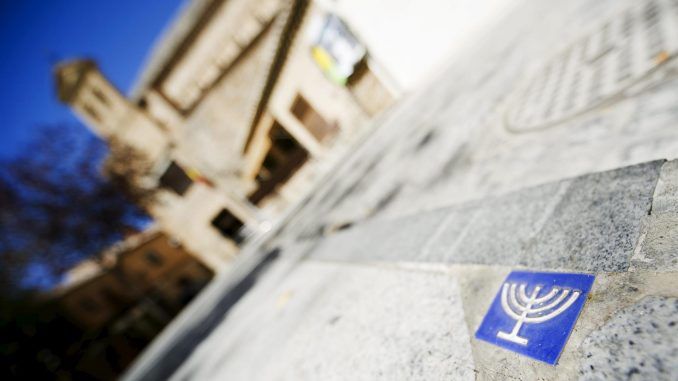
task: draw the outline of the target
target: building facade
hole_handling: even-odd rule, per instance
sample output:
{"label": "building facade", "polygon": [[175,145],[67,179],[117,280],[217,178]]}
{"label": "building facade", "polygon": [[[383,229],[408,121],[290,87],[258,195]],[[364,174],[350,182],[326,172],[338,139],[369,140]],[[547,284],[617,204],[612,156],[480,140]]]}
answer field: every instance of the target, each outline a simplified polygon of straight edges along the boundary
{"label": "building facade", "polygon": [[323,160],[353,139],[367,126],[370,119],[389,106],[395,98],[368,52],[340,19],[312,2],[291,0],[197,0],[188,4],[153,50],[131,95],[125,97],[107,80],[92,61],[77,60],[61,63],[55,71],[58,94],[91,129],[111,144],[110,160],[128,178],[129,186],[144,195],[144,206],[157,222],[160,229],[179,241],[215,271],[220,271],[238,251],[238,245],[249,235],[262,230],[305,192],[318,175]]}
{"label": "building facade", "polygon": [[170,321],[212,278],[213,273],[177,242],[153,228],[129,238],[115,245],[96,260],[88,260],[75,267],[67,274],[65,282],[52,291],[48,297],[49,303],[55,306],[59,316],[76,329],[69,340],[71,348],[61,353],[64,361],[73,363],[71,370],[90,375],[98,379],[114,379]]}

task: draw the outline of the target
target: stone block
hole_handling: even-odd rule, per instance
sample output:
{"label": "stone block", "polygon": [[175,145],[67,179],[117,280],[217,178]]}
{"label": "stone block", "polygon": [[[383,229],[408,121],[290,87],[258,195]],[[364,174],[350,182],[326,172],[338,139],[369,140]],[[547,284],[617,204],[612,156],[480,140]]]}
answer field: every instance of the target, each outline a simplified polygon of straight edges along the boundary
{"label": "stone block", "polygon": [[440,379],[473,380],[474,376],[469,335],[465,328],[461,299],[455,279],[446,274],[322,263],[304,262],[284,277],[259,285],[238,304],[222,323],[174,375],[175,379],[201,379],[286,380],[314,379],[331,380],[423,380]]}
{"label": "stone block", "polygon": [[311,256],[318,258],[349,261],[413,262],[418,261],[454,264],[491,264],[551,269],[565,269],[592,272],[626,270],[641,231],[641,223],[651,208],[652,196],[663,160],[612,170],[516,191],[502,196],[393,219],[379,219],[354,226],[325,240]]}
{"label": "stone block", "polygon": [[640,234],[642,220],[650,211],[653,193],[663,160],[651,162],[576,178],[546,223],[544,227],[535,238],[534,245],[527,250],[524,265],[548,268],[561,268],[592,272],[607,271],[623,271],[628,269],[633,250]]}
{"label": "stone block", "polygon": [[586,355],[581,363],[580,380],[630,379],[647,380],[674,380],[678,372],[678,304],[678,297],[647,296],[632,306],[619,311],[602,327],[587,337],[583,344]]}
{"label": "stone block", "polygon": [[654,193],[651,211],[650,215],[646,218],[639,242],[632,260],[631,270],[678,271],[678,159],[665,163],[662,167],[659,179]]}

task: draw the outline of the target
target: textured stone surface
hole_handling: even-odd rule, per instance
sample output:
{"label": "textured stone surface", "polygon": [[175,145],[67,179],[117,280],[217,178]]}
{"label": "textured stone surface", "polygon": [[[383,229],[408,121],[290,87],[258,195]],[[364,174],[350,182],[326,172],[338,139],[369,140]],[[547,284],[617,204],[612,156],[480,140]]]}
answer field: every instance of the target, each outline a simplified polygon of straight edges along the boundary
{"label": "textured stone surface", "polygon": [[[598,274],[586,304],[556,366],[551,366],[528,358],[478,340],[472,339],[473,353],[478,379],[497,380],[511,379],[522,380],[542,379],[547,380],[573,380],[583,375],[585,364],[593,356],[591,350],[595,351],[597,359],[604,361],[614,356],[615,346],[612,342],[630,338],[623,332],[612,332],[607,329],[607,324],[615,319],[624,311],[626,321],[634,321],[635,317],[628,312],[635,305],[645,298],[656,299],[666,298],[675,300],[678,296],[678,273],[665,273],[657,277],[652,273],[636,273],[626,272]],[[454,266],[449,270],[458,280],[461,291],[468,330],[474,332],[480,324],[485,313],[505,277],[514,268],[506,267],[471,265]],[[658,338],[663,347],[654,350],[662,356],[666,356],[676,350],[675,341]],[[651,352],[648,346],[657,346],[650,341],[637,343],[628,350],[636,356],[642,356],[646,350]],[[591,342],[590,337],[597,337],[600,341],[597,347]],[[597,379],[620,379],[618,376]],[[667,316],[665,309],[662,319]],[[675,370],[668,373],[675,374]]]}
{"label": "textured stone surface", "polygon": [[586,354],[581,366],[581,380],[674,380],[678,374],[678,307],[678,298],[652,296],[643,299],[632,307],[621,310],[601,328],[590,335],[583,344]]}
{"label": "textured stone surface", "polygon": [[644,228],[635,254],[632,259],[632,270],[643,269],[661,271],[678,271],[678,222],[678,160],[666,162],[662,168],[660,177],[654,193],[651,213],[645,221]]}
{"label": "textured stone surface", "polygon": [[429,261],[442,261],[454,263],[513,264],[524,264],[525,253],[546,222],[571,186],[571,181],[567,181],[544,185],[473,203],[459,210],[451,210],[446,219],[445,225],[424,249],[425,259]]}
{"label": "textured stone surface", "polygon": [[534,244],[528,251],[524,265],[552,268],[571,268],[584,271],[598,272],[603,271],[623,271],[628,268],[630,259],[639,236],[642,218],[650,211],[653,193],[662,161],[656,161],[651,163],[623,168],[618,170],[580,177],[574,180],[570,188],[534,240]]}
{"label": "textured stone surface", "polygon": [[353,266],[341,266],[319,263],[306,263],[296,267],[290,275],[263,283],[242,301],[175,375],[173,379],[218,379],[223,378],[247,380],[290,380],[311,379],[334,380],[416,380],[445,379],[472,380],[474,376],[469,334],[465,328],[461,299],[456,281],[449,275]]}
{"label": "textured stone surface", "polygon": [[651,209],[653,192],[663,161],[657,161],[607,172],[599,173],[518,191],[499,197],[391,220],[383,219],[357,225],[326,239],[312,255],[316,258],[339,260],[386,261],[490,264],[528,266],[534,268],[565,269],[584,271],[622,271],[628,268],[640,230],[642,219]]}
{"label": "textured stone surface", "polygon": [[329,237],[321,242],[319,246],[312,254],[313,258],[346,261],[354,260],[367,261],[412,261],[418,258],[422,250],[430,239],[431,235],[440,225],[449,212],[444,210],[423,213],[394,220],[379,220],[357,225],[347,230]]}
{"label": "textured stone surface", "polygon": [[[519,379],[571,380],[581,376],[585,379],[620,379],[619,374],[611,373],[606,377],[587,371],[592,361],[595,369],[607,369],[595,362],[604,362],[611,369],[625,369],[623,359],[657,357],[663,362],[677,350],[670,322],[676,318],[675,303],[678,299],[678,273],[667,273],[657,276],[651,273],[634,272],[599,274],[587,303],[556,367],[551,366],[477,340],[472,336],[505,277],[513,268],[508,266],[395,264],[387,266],[366,266],[309,261],[298,263],[283,256],[230,312],[174,375],[173,379],[213,379],[222,378],[254,380],[342,379],[427,380],[467,379],[490,380]],[[638,325],[650,327],[633,345],[627,343]],[[665,367],[665,375],[676,374],[670,362]],[[654,380],[658,373],[644,373]]]}

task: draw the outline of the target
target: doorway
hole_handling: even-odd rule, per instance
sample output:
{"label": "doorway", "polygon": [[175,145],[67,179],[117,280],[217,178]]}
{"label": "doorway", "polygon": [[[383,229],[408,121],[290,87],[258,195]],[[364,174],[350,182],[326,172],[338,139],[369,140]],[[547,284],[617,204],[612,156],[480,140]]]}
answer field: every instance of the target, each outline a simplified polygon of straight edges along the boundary
{"label": "doorway", "polygon": [[256,205],[274,192],[280,186],[289,180],[308,159],[308,151],[295,139],[275,120],[268,135],[271,145],[255,177],[256,186],[256,190],[248,196],[249,201]]}

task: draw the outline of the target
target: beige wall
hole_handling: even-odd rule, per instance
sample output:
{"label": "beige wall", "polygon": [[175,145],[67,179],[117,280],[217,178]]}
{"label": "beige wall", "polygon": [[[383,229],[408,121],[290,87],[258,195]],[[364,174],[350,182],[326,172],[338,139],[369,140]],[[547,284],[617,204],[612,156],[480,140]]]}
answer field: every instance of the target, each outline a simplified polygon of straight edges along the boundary
{"label": "beige wall", "polygon": [[372,60],[368,60],[362,63],[362,67],[355,77],[351,79],[347,85],[356,101],[369,116],[375,116],[389,107],[394,103],[395,97],[384,85],[375,74]]}
{"label": "beige wall", "polygon": [[[216,271],[223,269],[238,249],[232,241],[223,238],[210,224],[213,217],[223,208],[229,208],[233,213],[244,221],[256,225],[254,213],[235,197],[230,196],[229,190],[211,187],[195,182],[187,194],[180,196],[165,190],[159,190],[154,201],[149,207],[149,212],[164,230],[179,240],[211,268]],[[166,127],[162,127],[139,108],[128,101],[96,70],[87,71],[85,78],[71,105],[93,130],[107,140],[116,139],[145,154],[155,165],[157,173],[149,174],[157,179],[171,159],[177,160],[186,170],[189,166],[179,160],[182,150],[170,149],[170,140],[173,134]],[[214,157],[215,153],[203,149],[199,146],[181,145],[185,157],[197,158]],[[174,128],[189,129],[186,124]],[[159,102],[153,105],[157,111]],[[94,94],[95,90],[99,92],[98,96]]]}
{"label": "beige wall", "polygon": [[321,10],[311,3],[291,49],[283,71],[279,79],[268,107],[270,113],[296,136],[304,137],[301,141],[308,142],[310,148],[317,143],[302,124],[291,114],[291,106],[297,94],[301,94],[328,122],[337,124],[342,135],[351,134],[357,129],[365,125],[369,117],[359,106],[346,87],[335,84],[326,78],[311,56],[311,47],[307,33],[307,29],[313,18],[321,14]]}
{"label": "beige wall", "polygon": [[221,72],[231,66],[244,48],[252,42],[280,8],[280,0],[229,0],[222,3],[198,37],[191,45],[187,52],[182,56],[167,78],[161,85],[161,90],[176,104],[182,109],[187,110],[197,101],[204,92],[209,90],[213,83],[218,79]]}
{"label": "beige wall", "polygon": [[187,120],[181,131],[177,146],[177,156],[194,161],[198,165],[221,179],[238,175],[242,165],[242,144],[247,135],[268,71],[277,40],[272,28],[268,28],[225,75],[206,95]]}
{"label": "beige wall", "polygon": [[[327,156],[328,152],[340,146],[353,137],[356,132],[367,125],[372,113],[377,113],[362,106],[349,88],[334,83],[326,77],[313,59],[311,53],[311,45],[307,30],[314,18],[322,15],[323,11],[311,2],[295,38],[283,70],[280,75],[269,103],[266,115],[261,119],[247,153],[247,161],[244,175],[252,177],[256,174],[268,150],[267,133],[274,120],[278,121],[292,136],[308,150],[310,157],[308,161],[283,187],[279,188],[277,199],[269,199],[261,204],[269,215],[274,215],[285,209],[288,205],[301,197],[317,174],[317,164]],[[297,95],[301,95],[328,123],[339,126],[335,137],[319,142],[293,114],[291,109]],[[369,106],[373,109],[379,106]]]}
{"label": "beige wall", "polygon": [[[154,89],[144,95],[148,102],[149,112],[157,119],[172,119],[179,122],[170,130],[175,142],[170,158],[178,163],[186,170],[190,168],[196,169],[214,183],[214,187],[195,182],[183,196],[167,191],[159,192],[158,201],[152,208],[153,214],[161,228],[178,239],[215,271],[222,271],[238,250],[237,244],[225,238],[211,224],[212,219],[224,208],[251,227],[256,228],[259,224],[257,213],[246,200],[246,195],[252,188],[252,182],[243,177],[242,143],[246,138],[249,126],[259,99],[278,40],[276,24],[269,26],[261,21],[271,17],[277,8],[276,2],[267,1],[266,18],[257,13],[256,3],[236,1],[224,6],[184,58],[180,59],[172,72],[181,74],[172,74],[164,81],[161,89],[180,88],[184,82],[199,81],[204,70],[198,67],[202,62],[218,60],[228,47],[220,46],[225,41],[238,41],[236,54],[241,54],[224,69],[220,68],[214,82],[205,87],[205,91],[200,101],[188,116],[177,117],[163,108],[168,105]],[[257,20],[255,35],[247,39],[240,35],[234,16],[245,15],[243,23]],[[207,50],[205,46],[218,46]]]}
{"label": "beige wall", "polygon": [[[98,70],[93,69],[87,71],[84,75],[81,86],[77,91],[76,97],[72,100],[72,104],[77,114],[92,130],[96,134],[105,139],[109,138],[116,135],[122,121],[127,117],[130,112],[134,112],[130,105],[123,95],[109,82],[108,82]],[[104,98],[102,99],[94,95],[98,92]]]}
{"label": "beige wall", "polygon": [[149,90],[144,95],[142,103],[144,104],[143,108],[150,119],[151,119],[164,128],[163,129],[169,132],[172,140],[176,140],[178,132],[185,120],[178,110],[171,104],[159,93],[155,90]]}
{"label": "beige wall", "polygon": [[[106,139],[116,138],[144,152],[154,163],[145,181],[152,188],[172,160],[186,171],[198,172],[213,184],[195,182],[183,196],[160,188],[148,210],[162,229],[174,237],[215,271],[222,271],[239,248],[211,225],[212,219],[224,208],[254,230],[266,219],[274,218],[306,191],[318,172],[318,165],[333,150],[350,140],[382,106],[380,102],[360,105],[379,84],[372,75],[350,87],[337,85],[328,79],[312,59],[307,28],[314,18],[323,13],[311,2],[295,35],[286,60],[246,155],[242,152],[276,52],[289,8],[284,8],[282,0],[229,0],[214,9],[214,13],[188,47],[166,64],[169,70],[154,86],[142,92],[137,104],[130,103],[96,70],[90,70],[72,105],[92,129]],[[278,188],[277,195],[264,202],[265,210],[257,210],[246,199],[256,186],[254,178],[268,150],[268,131],[275,120],[279,123],[310,153],[307,161],[284,186]],[[292,112],[291,107],[298,95],[302,96],[324,120],[339,127],[333,138],[318,141]],[[103,104],[93,89],[99,89],[107,99]]]}
{"label": "beige wall", "polygon": [[72,101],[72,105],[78,116],[98,135],[107,140],[116,139],[123,143],[131,146],[143,153],[152,161],[157,160],[164,155],[169,143],[168,137],[161,127],[148,118],[144,113],[131,103],[111,84],[103,76],[98,70],[89,70],[85,75],[82,85]]}
{"label": "beige wall", "polygon": [[161,229],[177,239],[190,251],[194,253],[209,267],[215,271],[221,271],[225,269],[232,258],[236,255],[238,248],[234,242],[224,238],[218,230],[211,225],[212,221],[221,210],[225,208],[245,223],[256,226],[257,222],[254,211],[243,206],[241,202],[229,198],[223,190],[215,189],[200,183],[194,183],[184,195],[178,195],[164,189],[158,196],[160,200],[154,205],[153,213]]}

